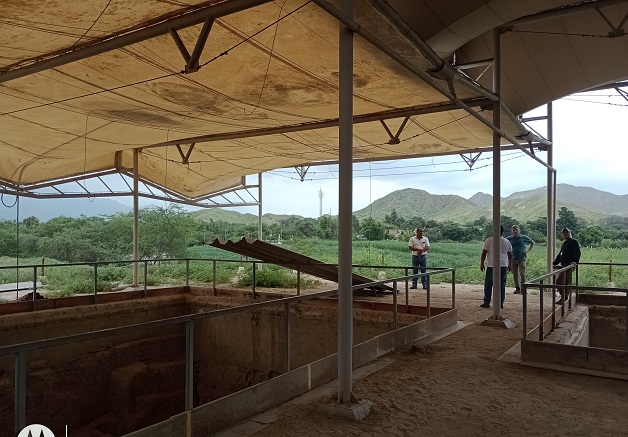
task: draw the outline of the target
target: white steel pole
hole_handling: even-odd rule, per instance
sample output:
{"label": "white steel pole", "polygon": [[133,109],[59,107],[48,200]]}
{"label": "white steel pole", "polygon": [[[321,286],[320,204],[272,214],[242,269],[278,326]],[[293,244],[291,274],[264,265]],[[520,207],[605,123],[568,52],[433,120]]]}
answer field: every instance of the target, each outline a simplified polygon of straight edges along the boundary
{"label": "white steel pole", "polygon": [[[493,320],[499,320],[501,312],[501,303],[500,246],[501,204],[500,184],[501,168],[500,155],[501,137],[497,132],[493,130],[493,236],[492,247],[493,283]],[[493,66],[493,93],[500,99],[493,103],[493,125],[500,130],[501,106],[500,90],[501,84],[500,75],[501,71],[500,58],[500,29],[493,29],[493,47],[494,51]]]}
{"label": "white steel pole", "polygon": [[262,202],[262,173],[258,173],[258,199],[259,203],[258,214],[258,240],[262,241],[263,240],[262,229],[262,218],[263,210],[262,212],[263,207]]}
{"label": "white steel pole", "polygon": [[139,153],[138,149],[134,149],[133,152],[133,259],[135,260],[133,268],[133,286],[137,287],[139,283],[139,264],[137,261],[139,258],[139,159],[138,155]]}
{"label": "white steel pole", "polygon": [[547,148],[547,162],[549,166],[547,170],[547,263],[546,261],[547,272],[551,272],[554,255],[555,229],[555,198],[556,194],[555,189],[555,182],[556,172],[553,168],[553,149],[554,145],[553,140],[553,109],[552,102],[547,103],[547,137],[553,144]]}
{"label": "white steel pole", "polygon": [[[344,23],[339,23],[339,199],[338,276],[338,403],[347,404],[351,402],[352,384],[352,345],[353,341],[352,284],[352,153],[353,130],[353,32]],[[353,18],[353,0],[341,0],[340,9],[346,17]]]}

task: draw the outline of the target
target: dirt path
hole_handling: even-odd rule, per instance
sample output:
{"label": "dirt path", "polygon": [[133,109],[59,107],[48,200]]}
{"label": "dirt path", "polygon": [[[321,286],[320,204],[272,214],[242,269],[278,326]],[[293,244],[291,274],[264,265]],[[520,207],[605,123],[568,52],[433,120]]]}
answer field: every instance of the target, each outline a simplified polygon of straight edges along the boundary
{"label": "dirt path", "polygon": [[[518,342],[521,336],[522,298],[508,289],[503,315],[516,323],[517,327],[511,330],[479,326],[480,322],[492,314],[492,309],[480,308],[483,287],[477,285],[457,285],[456,300],[459,318],[473,323],[453,335],[421,348],[411,348],[392,354],[393,363],[353,383],[354,394],[359,398],[371,400],[375,405],[370,415],[359,423],[336,417],[329,417],[315,409],[319,404],[333,402],[335,396],[318,399],[285,411],[280,419],[254,434],[256,437],[275,436],[477,436],[489,435],[502,436],[613,436],[628,435],[628,382],[531,368],[498,360],[501,355]],[[432,305],[451,301],[450,285],[434,285]],[[410,303],[425,303],[425,293],[421,290],[410,295]],[[538,314],[538,295],[530,297],[531,302],[537,302],[534,312]]]}

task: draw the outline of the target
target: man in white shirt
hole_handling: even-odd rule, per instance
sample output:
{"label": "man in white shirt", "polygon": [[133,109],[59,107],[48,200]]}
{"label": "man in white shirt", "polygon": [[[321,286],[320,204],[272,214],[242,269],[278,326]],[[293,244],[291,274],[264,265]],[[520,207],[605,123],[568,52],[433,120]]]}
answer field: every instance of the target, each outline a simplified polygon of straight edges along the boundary
{"label": "man in white shirt", "polygon": [[[493,254],[492,256],[493,237],[490,237],[485,240],[481,257],[481,263],[480,267],[481,271],[485,271],[485,262],[488,258],[485,278],[484,289],[484,302],[479,306],[489,309],[492,295],[493,283]],[[511,268],[512,262],[512,246],[510,242],[501,235],[505,231],[501,225],[500,244],[500,268],[501,302],[501,307],[503,308],[505,297],[505,290],[507,275]]]}
{"label": "man in white shirt", "polygon": [[[412,257],[413,275],[411,289],[417,289],[418,278],[417,274],[420,267],[422,273],[426,273],[426,253],[430,247],[428,238],[423,235],[423,228],[416,228],[416,236],[411,237],[408,244],[408,248],[412,253]],[[423,289],[428,289],[428,275],[422,275],[421,278]]]}

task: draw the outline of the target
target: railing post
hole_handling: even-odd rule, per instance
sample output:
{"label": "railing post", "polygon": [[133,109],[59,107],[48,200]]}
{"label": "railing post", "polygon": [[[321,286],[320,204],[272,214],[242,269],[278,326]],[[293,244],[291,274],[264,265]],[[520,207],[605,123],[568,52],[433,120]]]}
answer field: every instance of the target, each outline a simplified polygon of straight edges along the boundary
{"label": "railing post", "polygon": [[451,278],[452,284],[452,309],[455,309],[455,283],[456,285],[455,276],[455,270],[456,269],[452,270],[452,280]]}
{"label": "railing post", "polygon": [[[544,291],[543,282],[541,279],[540,284],[540,294],[539,292],[540,300],[540,305],[539,303],[540,311],[539,335],[539,341],[543,341],[544,337]],[[552,292],[552,296],[554,296],[554,290],[555,289],[551,288]]]}
{"label": "railing post", "polygon": [[216,280],[217,268],[217,263],[215,259],[213,261],[213,292],[214,296],[217,295],[217,288],[216,284],[217,284]]}
{"label": "railing post", "polygon": [[189,283],[190,267],[190,260],[188,259],[186,259],[186,287],[189,287]]}
{"label": "railing post", "polygon": [[[625,344],[625,350],[628,351],[628,325],[627,328],[625,330],[626,335]],[[628,320],[628,292],[624,292],[626,293],[626,316],[625,320]]]}
{"label": "railing post", "polygon": [[523,310],[522,319],[523,332],[522,339],[527,339],[527,287],[524,282],[522,286]]}
{"label": "railing post", "polygon": [[[556,297],[556,293],[552,291],[552,303],[551,324],[551,330],[550,332],[554,330],[556,326],[556,317],[555,313]],[[558,291],[561,297],[562,297],[564,292],[562,288],[558,290]],[[556,277],[554,277],[554,285],[556,285]],[[561,285],[563,284],[559,284],[557,285]]]}
{"label": "railing post", "polygon": [[257,298],[256,297],[256,262],[253,262],[253,278],[252,291],[253,299]]}
{"label": "railing post", "polygon": [[579,279],[579,272],[578,265],[577,263],[575,267],[576,275],[576,303],[578,299],[578,295]]}
{"label": "railing post", "polygon": [[409,284],[408,278],[407,278],[409,271],[408,267],[407,269],[406,267],[404,273],[405,279],[405,283],[406,293],[408,292]]}
{"label": "railing post", "polygon": [[194,353],[193,330],[193,320],[186,322],[186,343],[185,384],[185,410],[188,411],[193,408],[194,378]]}
{"label": "railing post", "polygon": [[15,387],[14,391],[15,397],[14,409],[15,427],[15,435],[26,426],[26,378],[26,355],[25,351],[20,351],[15,354]]}
{"label": "railing post", "polygon": [[284,308],[282,322],[282,339],[281,358],[282,368],[283,372],[287,372],[291,370],[291,362],[290,358],[291,352],[290,343],[291,339],[290,326],[290,301],[284,303]]}
{"label": "railing post", "polygon": [[[568,301],[568,310],[571,310],[572,306],[571,298],[572,296],[572,284],[570,284],[570,287],[566,290],[565,295],[565,299],[563,299],[563,303],[562,316],[560,317],[564,317],[564,312],[565,301]],[[569,274],[573,276],[573,271]],[[575,266],[574,268],[572,270],[575,270]]]}
{"label": "railing post", "polygon": [[430,290],[430,277],[428,274],[427,279],[426,299],[427,311],[427,318],[430,318],[431,316],[431,310],[430,299],[431,295]]}
{"label": "railing post", "polygon": [[33,268],[33,311],[37,310],[36,309],[36,304],[37,284],[37,268],[35,265]]}
{"label": "railing post", "polygon": [[144,277],[143,292],[144,296],[142,297],[146,298],[147,296],[147,267],[148,261],[146,260],[144,260]]}
{"label": "railing post", "polygon": [[300,294],[300,283],[301,275],[300,268],[300,264],[297,264],[297,296],[301,295]]}
{"label": "railing post", "polygon": [[98,280],[97,273],[97,263],[94,263],[94,304],[98,303],[97,302],[97,278]]}
{"label": "railing post", "polygon": [[393,283],[393,329],[397,331],[398,324],[398,320],[397,295],[397,280],[394,280]]}

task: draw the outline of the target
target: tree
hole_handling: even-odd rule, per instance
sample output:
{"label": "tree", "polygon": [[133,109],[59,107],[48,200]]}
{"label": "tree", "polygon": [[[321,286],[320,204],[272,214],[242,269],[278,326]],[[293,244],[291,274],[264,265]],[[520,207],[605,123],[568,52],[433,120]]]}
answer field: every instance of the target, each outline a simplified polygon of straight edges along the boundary
{"label": "tree", "polygon": [[337,220],[328,215],[324,215],[318,219],[319,226],[320,232],[320,237],[324,239],[336,239],[338,234],[338,225]]}
{"label": "tree", "polygon": [[359,232],[360,226],[360,222],[358,218],[354,215],[352,215],[352,227],[354,235],[358,234]]}
{"label": "tree", "polygon": [[385,228],[384,228],[383,224],[370,217],[364,219],[360,228],[360,232],[366,239],[371,240],[380,240],[384,239]]}
{"label": "tree", "polygon": [[581,244],[586,246],[599,247],[601,246],[604,239],[604,233],[602,229],[598,226],[591,226],[593,227],[588,227],[581,230],[578,236],[578,239]]}
{"label": "tree", "polygon": [[140,253],[142,257],[150,258],[185,257],[188,245],[188,241],[191,237],[191,232],[193,228],[193,223],[187,212],[177,205],[172,205],[167,208],[156,207],[154,208],[145,208],[140,211]]}
{"label": "tree", "polygon": [[578,220],[573,212],[566,207],[561,207],[558,213],[558,218],[556,222],[557,234],[559,234],[563,228],[568,228],[573,231],[578,228]]}
{"label": "tree", "polygon": [[521,233],[527,235],[537,243],[545,243],[547,239],[547,217],[541,217],[527,222],[521,226]]}
{"label": "tree", "polygon": [[393,209],[390,215],[385,215],[385,222],[392,225],[396,226],[400,228],[404,226],[405,220],[397,214],[396,209],[393,208]]}

